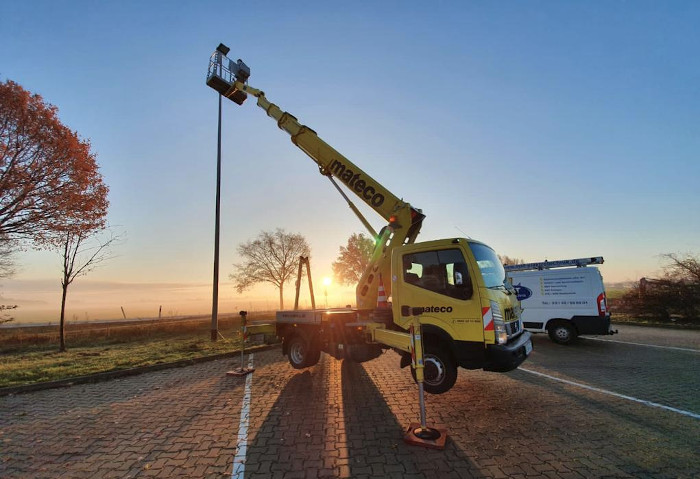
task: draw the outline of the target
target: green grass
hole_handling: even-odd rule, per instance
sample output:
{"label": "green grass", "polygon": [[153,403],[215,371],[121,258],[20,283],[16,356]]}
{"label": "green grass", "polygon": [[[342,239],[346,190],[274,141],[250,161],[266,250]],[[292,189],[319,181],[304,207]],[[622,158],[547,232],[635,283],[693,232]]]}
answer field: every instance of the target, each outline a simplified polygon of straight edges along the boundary
{"label": "green grass", "polygon": [[0,331],[0,388],[69,378],[73,377],[208,356],[240,350],[240,324],[237,318],[219,321],[219,332],[223,335],[215,342],[210,341],[210,320],[182,321],[141,325],[105,327],[71,327],[67,334],[67,352],[59,352],[56,331],[36,331],[32,332],[8,330]]}
{"label": "green grass", "polygon": [[608,300],[613,300],[622,298],[629,290],[630,289],[620,288],[606,288],[606,296]]}

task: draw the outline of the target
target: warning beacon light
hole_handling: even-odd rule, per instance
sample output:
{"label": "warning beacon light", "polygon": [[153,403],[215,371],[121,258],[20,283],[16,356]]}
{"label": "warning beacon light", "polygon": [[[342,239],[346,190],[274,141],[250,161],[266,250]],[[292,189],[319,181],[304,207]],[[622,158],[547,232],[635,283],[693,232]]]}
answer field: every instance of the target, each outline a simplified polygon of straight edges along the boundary
{"label": "warning beacon light", "polygon": [[236,88],[235,82],[245,83],[248,79],[250,75],[250,69],[240,58],[235,62],[226,56],[231,49],[222,43],[220,43],[215,52],[211,55],[209,65],[206,83],[222,95],[230,99],[239,105],[243,104],[247,97],[246,93]]}

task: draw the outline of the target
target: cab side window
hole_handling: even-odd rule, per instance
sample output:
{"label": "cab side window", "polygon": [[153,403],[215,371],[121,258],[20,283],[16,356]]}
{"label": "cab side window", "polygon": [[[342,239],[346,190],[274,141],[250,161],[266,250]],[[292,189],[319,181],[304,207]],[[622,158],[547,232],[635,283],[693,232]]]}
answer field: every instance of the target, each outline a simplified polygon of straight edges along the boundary
{"label": "cab side window", "polygon": [[474,294],[466,262],[460,249],[448,249],[408,254],[403,257],[403,278],[405,282],[427,290],[458,299],[469,299]]}

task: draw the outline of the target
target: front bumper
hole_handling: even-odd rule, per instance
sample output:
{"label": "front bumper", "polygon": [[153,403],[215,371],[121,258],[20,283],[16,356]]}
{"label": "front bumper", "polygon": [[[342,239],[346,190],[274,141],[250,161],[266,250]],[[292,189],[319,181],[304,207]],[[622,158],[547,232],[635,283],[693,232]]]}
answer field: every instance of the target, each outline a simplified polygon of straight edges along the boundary
{"label": "front bumper", "polygon": [[525,330],[521,335],[507,343],[502,345],[491,345],[487,346],[486,355],[486,362],[483,369],[487,371],[502,372],[507,372],[517,368],[527,357],[531,353],[532,349],[531,333]]}
{"label": "front bumper", "polygon": [[572,316],[571,321],[576,327],[578,334],[583,335],[611,335],[616,333],[617,331],[612,330],[611,323],[611,318],[610,314],[603,316]]}

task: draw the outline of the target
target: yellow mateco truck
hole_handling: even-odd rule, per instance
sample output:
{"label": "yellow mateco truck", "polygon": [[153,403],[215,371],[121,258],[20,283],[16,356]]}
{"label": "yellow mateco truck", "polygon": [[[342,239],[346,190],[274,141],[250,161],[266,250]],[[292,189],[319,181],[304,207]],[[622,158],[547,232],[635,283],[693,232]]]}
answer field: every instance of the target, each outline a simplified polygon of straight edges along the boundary
{"label": "yellow mateco truck", "polygon": [[[207,85],[241,106],[249,95],[257,98],[257,104],[284,131],[290,135],[292,142],[315,162],[319,171],[338,191],[369,232],[375,243],[371,258],[356,288],[356,308],[278,311],[276,318],[276,333],[283,342],[282,350],[294,368],[315,366],[322,351],[338,359],[347,359],[359,362],[372,360],[389,348],[401,354],[401,367],[412,365],[412,316],[420,315],[418,336],[422,335],[425,387],[426,392],[438,394],[448,391],[455,383],[458,367],[504,372],[517,368],[532,351],[530,332],[523,331],[516,291],[506,282],[505,271],[493,249],[481,242],[463,238],[449,238],[425,242],[416,242],[425,214],[394,194],[323,140],[311,129],[267,99],[264,92],[247,84],[251,69],[241,60],[235,62],[227,58],[228,48],[221,44],[210,60]],[[352,193],[387,222],[377,233],[345,193]],[[301,89],[300,94],[307,95],[309,90]],[[385,297],[392,297],[391,307]]]}

